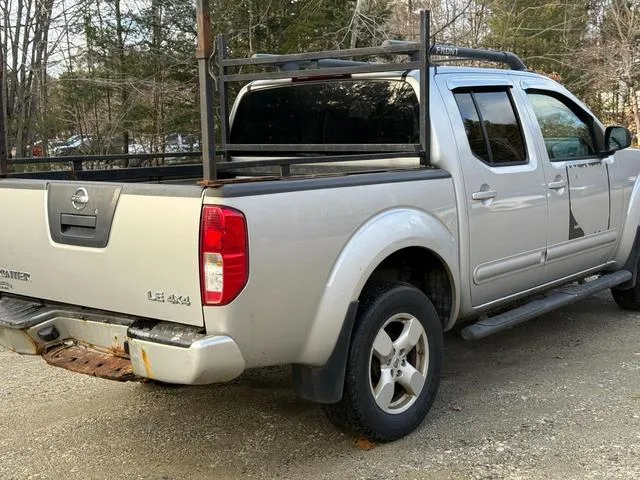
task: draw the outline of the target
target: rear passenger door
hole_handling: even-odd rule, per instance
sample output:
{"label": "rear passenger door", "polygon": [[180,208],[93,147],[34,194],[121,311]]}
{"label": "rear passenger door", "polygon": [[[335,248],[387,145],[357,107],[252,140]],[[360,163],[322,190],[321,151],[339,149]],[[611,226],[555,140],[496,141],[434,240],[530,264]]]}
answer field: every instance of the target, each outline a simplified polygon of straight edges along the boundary
{"label": "rear passenger door", "polygon": [[539,285],[543,271],[546,246],[547,206],[544,173],[534,149],[529,148],[531,141],[529,132],[523,131],[518,112],[523,98],[515,94],[513,85],[462,85],[456,80],[456,87],[452,89],[453,101],[447,103],[462,167],[469,228],[468,258],[472,275],[470,285],[472,304],[478,306]]}
{"label": "rear passenger door", "polygon": [[596,125],[592,116],[575,102],[561,92],[543,88],[527,88],[526,93],[533,115],[534,130],[538,136],[538,145],[545,162],[545,180],[548,192],[549,223],[547,256],[545,276],[547,280],[554,280],[604,264],[610,259],[617,240],[617,231],[611,226],[610,209],[609,167],[607,162],[613,158],[605,160],[598,155],[599,148],[596,136]]}

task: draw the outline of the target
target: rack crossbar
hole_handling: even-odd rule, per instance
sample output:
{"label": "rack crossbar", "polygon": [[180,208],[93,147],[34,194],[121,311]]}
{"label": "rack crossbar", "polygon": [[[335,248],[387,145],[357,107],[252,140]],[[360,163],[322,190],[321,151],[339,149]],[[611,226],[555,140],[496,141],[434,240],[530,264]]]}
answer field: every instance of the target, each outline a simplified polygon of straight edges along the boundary
{"label": "rack crossbar", "polygon": [[290,70],[274,72],[263,72],[240,74],[228,74],[223,76],[222,80],[226,82],[246,82],[260,80],[271,80],[291,78],[313,78],[331,76],[346,76],[360,74],[386,72],[402,71],[418,69],[420,66],[420,62],[405,62],[407,63],[382,64],[369,64],[361,66],[335,67],[312,69],[296,70],[292,71]]}
{"label": "rack crossbar", "polygon": [[293,54],[273,55],[271,56],[261,55],[249,58],[229,59],[220,59],[220,65],[225,67],[256,66],[271,66],[289,63],[327,59],[336,59],[356,57],[366,57],[386,55],[408,55],[417,53],[419,50],[419,44],[415,43],[404,42],[400,44],[393,45],[338,50],[311,52]]}
{"label": "rack crossbar", "polygon": [[[491,62],[502,63],[508,65],[511,69],[523,71],[527,69],[525,64],[518,56],[511,52],[473,48],[461,47],[453,45],[434,44],[430,48],[430,54],[436,56],[452,57],[464,60],[483,60]],[[402,46],[402,45],[419,47],[420,43],[416,42],[392,40],[387,40],[382,44],[386,46]]]}

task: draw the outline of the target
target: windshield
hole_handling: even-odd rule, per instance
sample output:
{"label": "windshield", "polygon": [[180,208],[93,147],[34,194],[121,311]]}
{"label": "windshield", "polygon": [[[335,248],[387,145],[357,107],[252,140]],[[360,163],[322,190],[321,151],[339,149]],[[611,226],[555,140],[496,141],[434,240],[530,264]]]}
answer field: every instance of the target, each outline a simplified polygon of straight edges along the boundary
{"label": "windshield", "polygon": [[407,82],[380,80],[354,81],[349,80],[318,83],[294,83],[276,87],[248,91],[240,100],[231,131],[231,143],[240,144],[374,144],[417,143],[419,139],[418,100],[412,87]]}

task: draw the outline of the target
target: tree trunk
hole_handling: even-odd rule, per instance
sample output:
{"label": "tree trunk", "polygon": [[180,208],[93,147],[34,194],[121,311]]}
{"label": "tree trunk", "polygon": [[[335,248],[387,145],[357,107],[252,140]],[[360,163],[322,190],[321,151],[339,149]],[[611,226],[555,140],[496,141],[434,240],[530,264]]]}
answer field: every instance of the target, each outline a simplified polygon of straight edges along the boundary
{"label": "tree trunk", "polygon": [[356,48],[357,44],[358,34],[360,22],[360,18],[363,13],[366,9],[369,0],[357,0],[355,8],[351,28],[351,35],[350,48]]}
{"label": "tree trunk", "polygon": [[8,156],[6,140],[7,140],[5,126],[6,114],[5,116],[4,97],[5,90],[4,87],[4,57],[3,46],[0,44],[0,177],[8,175]]}
{"label": "tree trunk", "polygon": [[122,133],[123,153],[127,154],[129,149],[129,132],[126,111],[128,107],[129,99],[129,92],[126,84],[125,63],[124,29],[122,23],[121,0],[115,0],[114,2],[116,21],[116,33],[117,49],[119,64],[119,76],[121,92],[120,98],[121,102],[123,129]]}
{"label": "tree trunk", "polygon": [[[73,129],[73,133],[82,133],[83,127],[83,115],[78,98],[78,95],[75,95],[73,101],[74,112],[75,114]],[[73,65],[69,29],[65,30],[68,63],[67,68],[69,74],[73,74]],[[68,24],[67,12],[63,10],[63,16],[65,24]],[[72,88],[74,92],[77,90],[77,82],[74,82]]]}
{"label": "tree trunk", "polygon": [[640,112],[638,98],[638,92],[635,88],[631,88],[631,98],[633,114],[636,130],[636,144],[640,147]]}
{"label": "tree trunk", "polygon": [[31,65],[27,85],[29,89],[27,101],[27,109],[26,127],[24,135],[25,140],[32,145],[32,154],[35,141],[35,123],[38,117],[38,112],[40,105],[40,99],[44,83],[43,78],[46,63],[48,40],[48,33],[50,25],[51,14],[53,6],[53,0],[46,0],[37,5],[34,17],[35,22],[31,58]]}
{"label": "tree trunk", "polygon": [[[21,30],[22,22],[19,21],[15,23],[15,31],[13,35],[13,39],[11,55],[12,61],[11,78],[7,80],[7,84],[8,91],[7,100],[8,102],[6,108],[8,113],[13,119],[13,114],[15,110],[15,106],[17,94],[17,89],[19,84],[18,75],[19,56],[18,54],[20,45],[19,40],[21,36]],[[23,18],[24,0],[20,0],[18,1],[16,18],[20,19]],[[6,7],[3,13],[4,13],[7,32],[10,27],[9,20],[11,18],[10,13]]]}
{"label": "tree trunk", "polygon": [[[163,100],[162,96],[163,84],[163,64],[161,46],[162,6],[158,0],[152,0],[152,14],[153,18],[152,33],[152,39],[154,59],[154,81],[153,104],[153,128],[154,138],[152,150],[158,152],[164,143],[161,138],[163,127]],[[154,163],[161,163],[161,159],[155,159]]]}
{"label": "tree trunk", "polygon": [[[95,61],[96,53],[94,47],[95,40],[92,32],[91,31],[91,23],[89,5],[88,3],[85,7],[84,21],[85,37],[87,52],[87,69],[92,83],[89,85],[91,97],[91,102],[93,113],[92,117],[93,122],[92,133],[94,136],[95,144],[100,145],[102,132],[100,127],[99,102],[96,92],[97,88],[93,82],[95,81]],[[96,4],[99,13],[100,8],[99,3]]]}

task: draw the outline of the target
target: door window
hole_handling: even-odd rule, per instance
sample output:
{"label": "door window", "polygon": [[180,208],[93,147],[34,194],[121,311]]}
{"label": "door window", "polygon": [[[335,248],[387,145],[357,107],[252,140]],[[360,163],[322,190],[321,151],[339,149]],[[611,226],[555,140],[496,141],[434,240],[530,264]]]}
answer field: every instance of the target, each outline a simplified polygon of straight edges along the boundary
{"label": "door window", "polygon": [[580,109],[567,99],[537,90],[528,90],[527,94],[539,124],[550,161],[561,161],[592,157],[596,154],[595,142],[592,129],[591,129],[588,114]]}
{"label": "door window", "polygon": [[527,163],[527,159],[524,138],[509,90],[465,90],[457,90],[454,94],[465,128],[470,147],[476,157],[493,166],[501,166]]}

